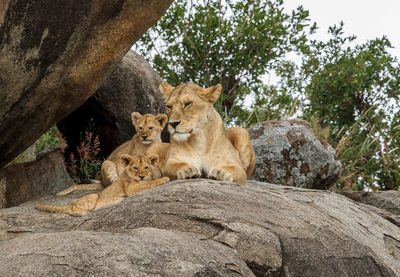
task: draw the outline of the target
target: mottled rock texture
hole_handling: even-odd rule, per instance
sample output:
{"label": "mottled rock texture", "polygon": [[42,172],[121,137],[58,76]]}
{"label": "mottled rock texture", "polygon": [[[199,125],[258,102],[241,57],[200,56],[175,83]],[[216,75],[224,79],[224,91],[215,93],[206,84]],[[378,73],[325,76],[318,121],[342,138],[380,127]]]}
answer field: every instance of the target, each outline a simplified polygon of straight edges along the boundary
{"label": "mottled rock texture", "polygon": [[344,190],[340,193],[348,197],[352,199],[352,200],[366,204],[372,205],[381,209],[383,209],[389,212],[400,216],[400,191],[393,191],[395,190],[387,191],[365,192],[354,191],[348,190]]}
{"label": "mottled rock texture", "polygon": [[[393,223],[396,219],[389,213],[371,206],[357,203],[343,196],[327,191],[309,190],[250,181],[247,187],[218,181],[197,179],[171,182],[128,198],[119,204],[103,208],[82,217],[40,212],[33,208],[34,202],[26,203],[17,207],[0,210],[0,275],[7,276],[16,272],[24,276],[38,276],[51,275],[59,270],[59,276],[108,276],[113,269],[120,276],[232,276],[338,276],[400,276],[400,228]],[[69,203],[81,193],[62,197],[45,197],[38,202],[61,205]],[[25,261],[26,269],[19,267]]]}
{"label": "mottled rock texture", "polygon": [[7,181],[6,183],[6,178],[2,178],[4,179],[0,179],[0,209],[8,207],[7,206],[6,191],[6,187]]}
{"label": "mottled rock texture", "polygon": [[[127,234],[102,232],[76,231],[53,233],[32,234],[3,243],[0,252],[0,276],[7,276],[11,273],[21,276],[137,276],[254,276],[240,257],[237,252],[227,246],[211,240],[202,240],[191,234],[151,228],[140,228],[131,231]],[[47,248],[47,253],[42,251]]]}
{"label": "mottled rock texture", "polygon": [[48,0],[11,0],[1,2],[0,11],[0,167],[5,165],[30,145],[44,132],[82,104],[95,92],[105,77],[110,73],[136,40],[152,25],[156,22],[169,6],[173,0],[89,0],[85,1],[77,0],[56,1]]}
{"label": "mottled rock texture", "polygon": [[102,156],[106,157],[117,147],[124,142],[131,139],[135,132],[134,128],[131,121],[131,113],[135,111],[142,114],[149,113],[156,114],[165,112],[164,99],[159,89],[161,80],[157,73],[152,69],[148,62],[134,51],[131,49],[113,71],[105,80],[95,94],[88,99],[85,103],[57,124],[58,128],[65,137],[70,150],[74,151],[81,142],[81,134],[85,134],[86,131],[94,133],[99,136],[101,152]]}
{"label": "mottled rock texture", "polygon": [[5,199],[8,207],[16,206],[29,200],[49,195],[53,195],[62,190],[74,184],[73,181],[68,174],[64,164],[63,155],[57,150],[40,153],[36,160],[31,162],[15,164],[0,169],[0,199],[1,197],[1,187],[3,183],[5,194]]}
{"label": "mottled rock texture", "polygon": [[268,121],[254,125],[248,129],[255,152],[256,156],[255,169],[251,177],[254,180],[271,183],[305,188],[326,189],[336,181],[340,177],[341,171],[341,163],[335,159],[335,153],[334,149],[317,138],[307,122],[300,119],[292,119],[294,120],[272,121]]}

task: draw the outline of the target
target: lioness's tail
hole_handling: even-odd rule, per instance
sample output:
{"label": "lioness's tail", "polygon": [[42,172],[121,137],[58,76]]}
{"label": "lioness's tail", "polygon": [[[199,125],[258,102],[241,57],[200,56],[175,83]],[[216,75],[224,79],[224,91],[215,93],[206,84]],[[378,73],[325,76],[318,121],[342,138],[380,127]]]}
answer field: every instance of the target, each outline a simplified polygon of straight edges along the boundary
{"label": "lioness's tail", "polygon": [[39,204],[34,207],[39,210],[51,212],[56,213],[73,213],[72,210],[71,205],[65,206],[59,206],[45,205],[41,205]]}

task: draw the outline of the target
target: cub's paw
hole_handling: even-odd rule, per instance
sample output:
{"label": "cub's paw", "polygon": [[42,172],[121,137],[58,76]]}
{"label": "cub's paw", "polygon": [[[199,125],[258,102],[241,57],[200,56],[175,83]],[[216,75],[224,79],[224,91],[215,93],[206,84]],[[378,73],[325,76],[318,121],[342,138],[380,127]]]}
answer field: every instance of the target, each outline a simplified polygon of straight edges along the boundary
{"label": "cub's paw", "polygon": [[231,173],[224,171],[220,169],[214,169],[209,173],[208,178],[213,179],[219,180],[222,181],[226,181],[233,182],[233,176]]}
{"label": "cub's paw", "polygon": [[165,183],[170,181],[170,178],[168,177],[162,177],[161,179],[162,183]]}
{"label": "cub's paw", "polygon": [[187,179],[200,177],[200,172],[196,167],[188,166],[189,167],[184,167],[180,168],[177,172],[177,179]]}
{"label": "cub's paw", "polygon": [[110,184],[115,183],[118,179],[118,175],[115,173],[108,173],[105,177],[105,182]]}

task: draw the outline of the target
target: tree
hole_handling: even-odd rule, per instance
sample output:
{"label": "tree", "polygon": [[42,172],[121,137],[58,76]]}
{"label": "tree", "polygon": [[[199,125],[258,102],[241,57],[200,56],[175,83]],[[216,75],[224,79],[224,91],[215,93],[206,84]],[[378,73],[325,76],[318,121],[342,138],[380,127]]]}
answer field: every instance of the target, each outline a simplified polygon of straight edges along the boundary
{"label": "tree", "polygon": [[327,42],[321,42],[313,41],[307,54],[303,58],[301,79],[305,81],[304,91],[309,100],[307,108],[307,115],[316,114],[322,124],[342,128],[348,128],[364,113],[370,109],[375,110],[375,115],[378,119],[385,114],[393,114],[398,105],[400,81],[400,68],[396,59],[392,57],[388,51],[392,46],[386,37],[369,41],[364,44],[358,45],[352,48],[346,45],[353,41],[355,37],[343,37],[343,22],[340,26],[331,27],[329,31],[334,37]]}
{"label": "tree", "polygon": [[[308,12],[301,6],[291,13],[284,12],[283,1],[256,0],[252,1],[237,0],[191,1],[177,0],[163,18],[137,43],[137,50],[151,62],[163,79],[174,85],[191,81],[205,87],[221,83],[224,89],[216,108],[227,123],[246,125],[261,121],[296,115],[314,123],[317,134],[328,133],[326,138],[336,150],[343,166],[343,176],[339,184],[360,188],[398,189],[400,182],[400,154],[399,145],[400,125],[399,103],[400,67],[397,59],[392,57],[388,51],[391,46],[389,40],[385,37],[354,46],[355,36],[343,37],[343,24],[329,28],[332,38],[325,42],[310,39],[310,35],[316,30],[316,24],[310,24]],[[264,80],[267,74],[278,80],[268,85]],[[290,57],[294,52],[301,61],[294,61]],[[247,98],[251,98],[250,104],[245,105]]]}
{"label": "tree", "polygon": [[303,56],[303,61],[296,85],[298,90],[302,92],[307,100],[304,110],[304,117],[309,120],[313,117],[318,118],[321,126],[330,128],[330,135],[329,142],[336,148],[343,165],[343,184],[356,185],[360,188],[367,186],[375,188],[394,189],[399,187],[400,174],[399,165],[399,144],[396,144],[399,126],[398,122],[400,93],[400,66],[396,58],[392,57],[388,50],[392,46],[386,37],[369,41],[363,44],[350,47],[350,43],[354,41],[355,37],[343,37],[343,22],[338,26],[334,26],[329,29],[332,38],[326,42],[312,41]]}
{"label": "tree", "polygon": [[307,35],[314,31],[315,26],[309,26],[309,13],[301,7],[287,15],[283,10],[283,0],[273,1],[262,0],[248,1],[192,1],[176,0],[173,5],[159,22],[144,35],[137,45],[137,50],[149,60],[164,79],[172,85],[176,85],[187,82],[193,82],[205,87],[220,83],[223,88],[220,100],[216,107],[226,120],[233,117],[243,111],[241,107],[245,96],[254,88],[262,86],[262,76],[271,71],[276,64],[284,58],[286,54],[302,46],[306,41]]}

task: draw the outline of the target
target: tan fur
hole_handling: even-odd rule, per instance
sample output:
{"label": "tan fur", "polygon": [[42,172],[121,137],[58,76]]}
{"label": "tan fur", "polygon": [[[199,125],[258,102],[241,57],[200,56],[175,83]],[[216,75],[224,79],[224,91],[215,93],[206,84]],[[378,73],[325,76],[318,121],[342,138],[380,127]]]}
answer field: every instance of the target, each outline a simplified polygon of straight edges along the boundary
{"label": "tan fur", "polygon": [[255,154],[254,149],[251,143],[249,135],[246,129],[239,127],[232,127],[228,129],[227,128],[226,133],[230,141],[234,147],[239,153],[239,155],[244,171],[245,169],[248,178],[251,175],[254,169],[255,163]]}
{"label": "tan fur", "polygon": [[164,171],[166,159],[166,157],[169,147],[169,143],[157,143],[159,144],[154,144],[151,146],[149,148],[146,152],[146,155],[150,156],[151,155],[157,154],[159,156],[158,165],[153,167],[153,178],[155,179],[164,176]]}
{"label": "tan fur", "polygon": [[170,180],[168,177],[152,180],[152,171],[153,167],[157,166],[158,160],[158,155],[145,156],[144,154],[131,156],[124,153],[121,157],[121,163],[125,164],[125,169],[116,182],[109,186],[99,193],[92,193],[84,196],[74,201],[71,205],[63,206],[40,205],[36,205],[36,208],[43,211],[56,212],[71,214],[86,214],[107,205],[119,203],[124,198],[140,192],[146,189],[158,186]]}
{"label": "tan fur", "polygon": [[136,154],[144,154],[151,145],[162,143],[160,135],[167,121],[167,116],[164,114],[159,114],[156,116],[150,114],[146,114],[142,116],[138,112],[133,112],[131,116],[132,117],[132,121],[137,133],[133,136],[131,140],[124,143],[115,149],[102,164],[101,169],[101,184],[92,184],[74,185],[58,193],[57,195],[63,195],[68,194],[76,190],[86,190],[101,189],[108,186],[116,181],[125,168],[119,157],[123,154],[133,155]]}
{"label": "tan fur", "polygon": [[168,116],[168,129],[170,133],[171,141],[166,156],[164,174],[172,179],[183,179],[199,177],[205,177],[225,181],[232,181],[244,185],[254,169],[254,151],[246,130],[238,127],[225,130],[222,119],[213,107],[221,91],[221,86],[219,85],[204,89],[194,84],[185,84],[174,87],[163,82],[159,88],[164,94],[166,101],[166,109]]}

